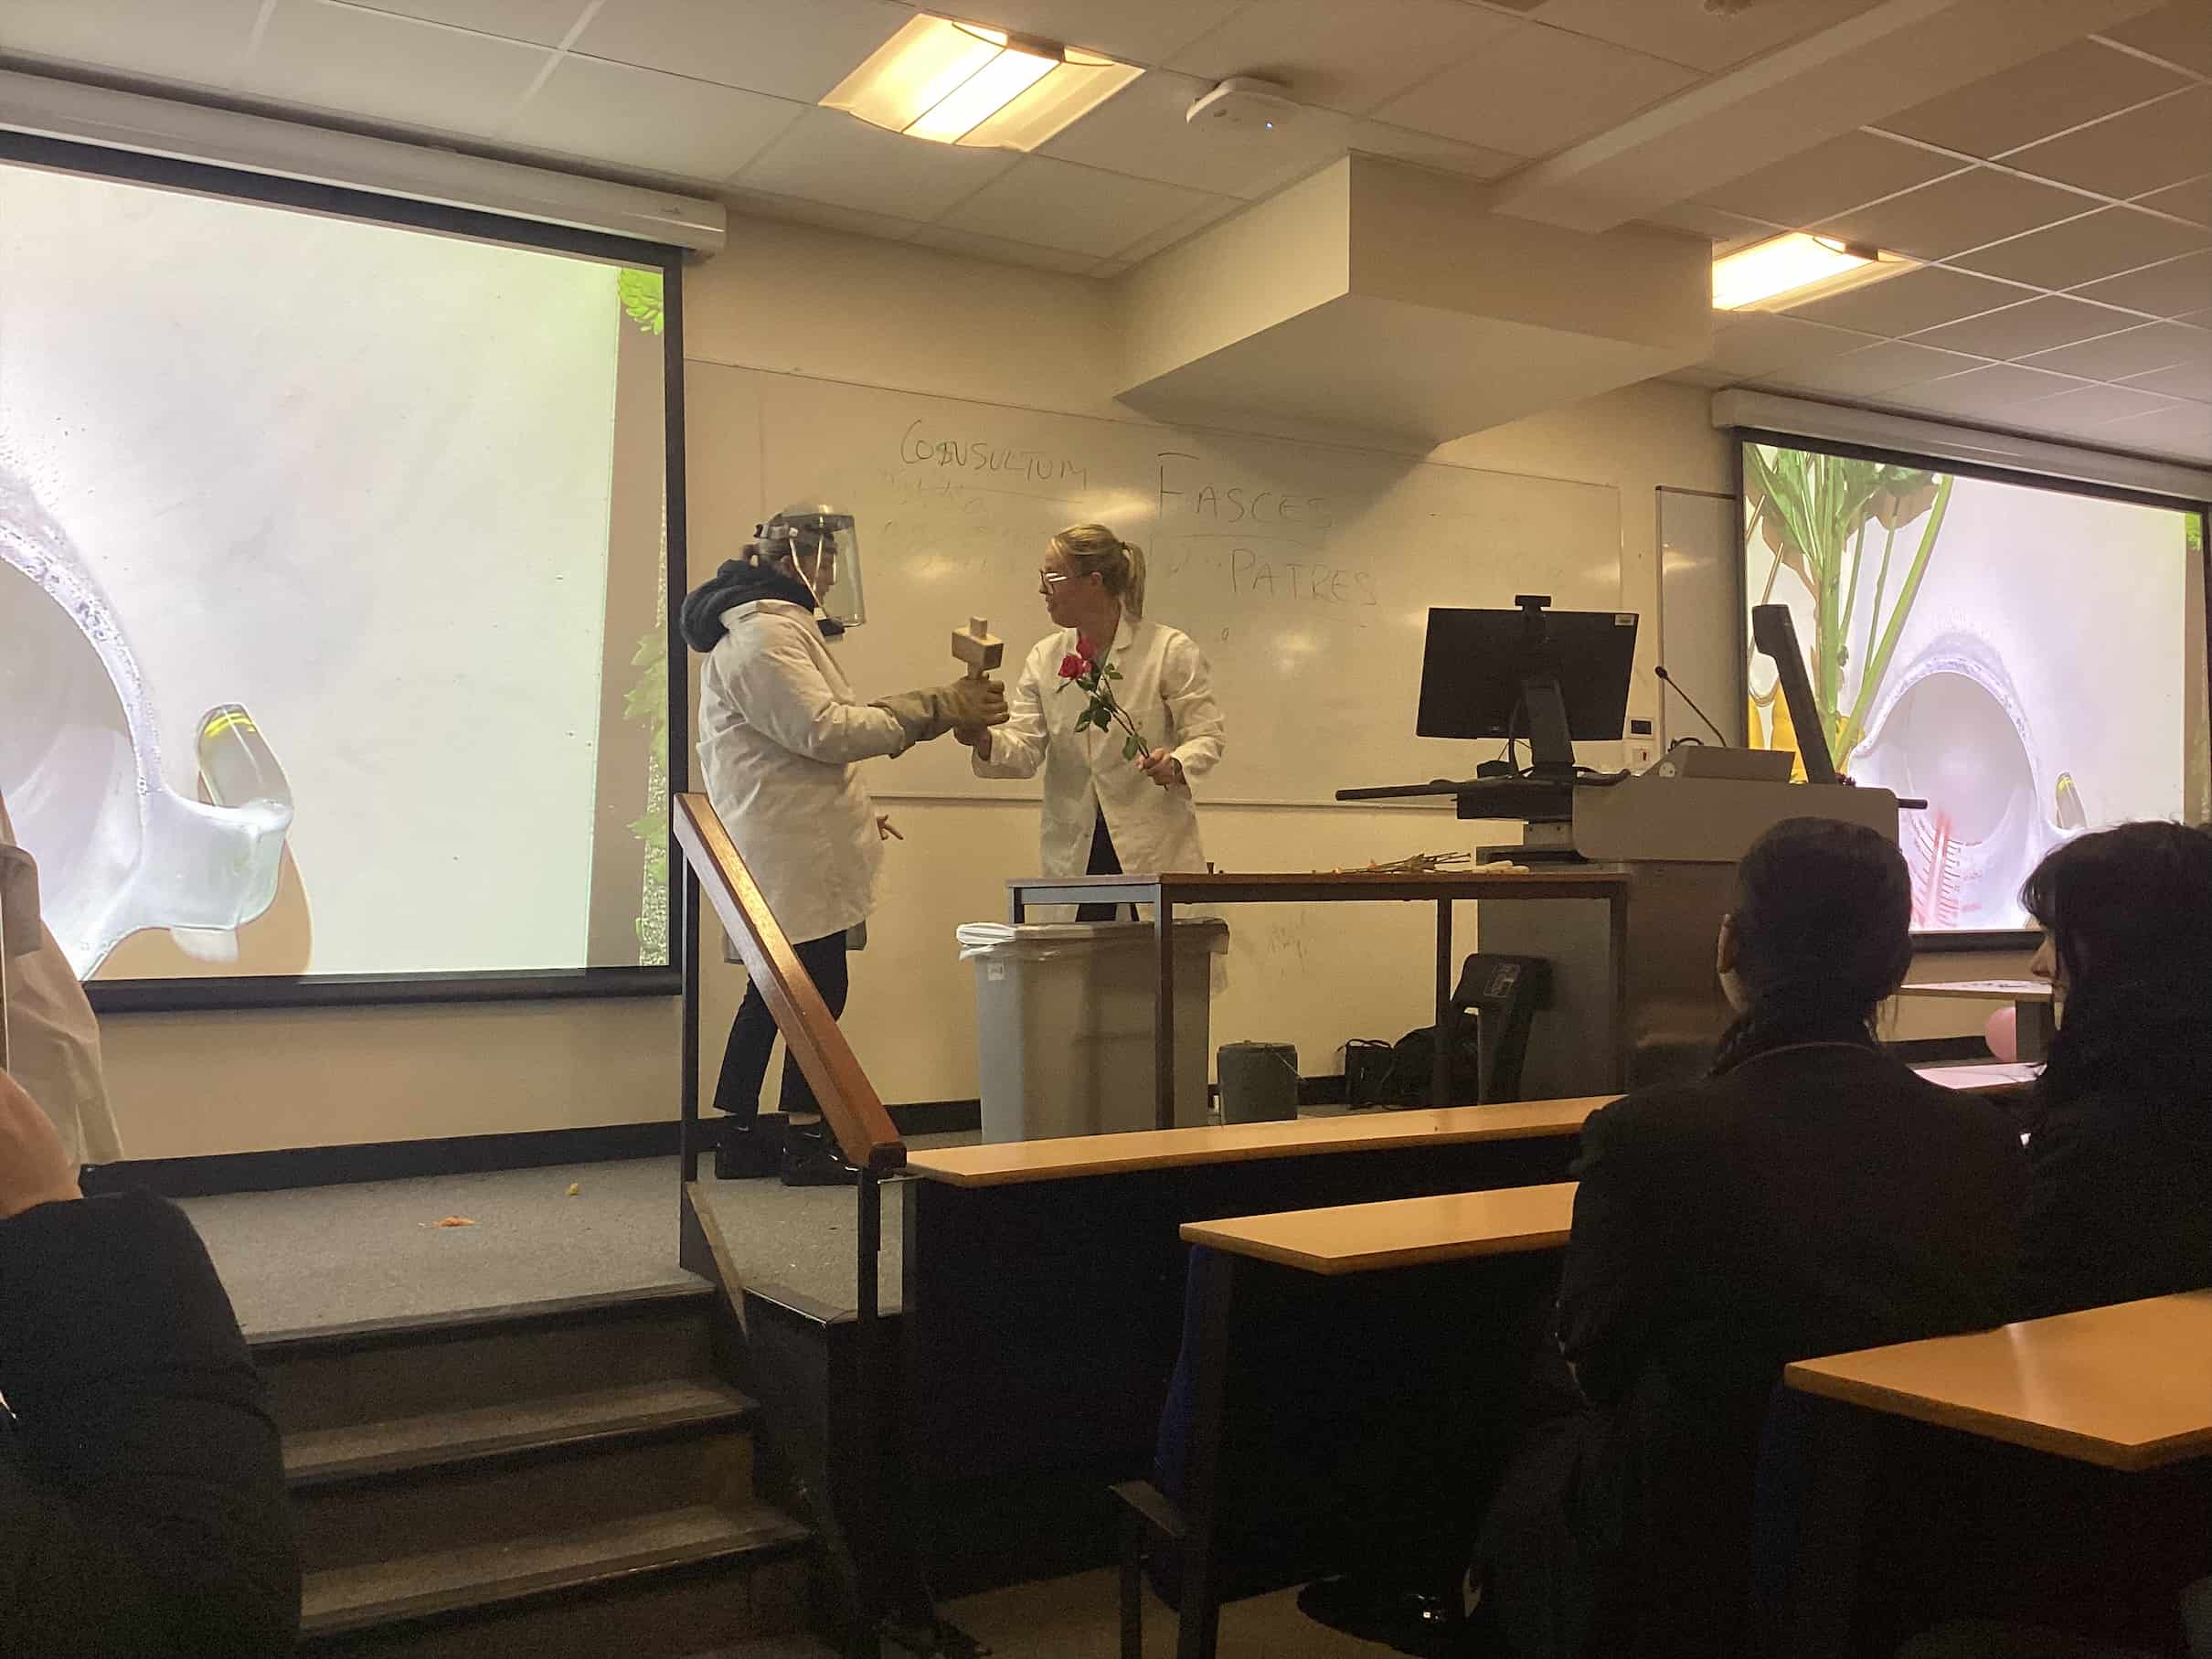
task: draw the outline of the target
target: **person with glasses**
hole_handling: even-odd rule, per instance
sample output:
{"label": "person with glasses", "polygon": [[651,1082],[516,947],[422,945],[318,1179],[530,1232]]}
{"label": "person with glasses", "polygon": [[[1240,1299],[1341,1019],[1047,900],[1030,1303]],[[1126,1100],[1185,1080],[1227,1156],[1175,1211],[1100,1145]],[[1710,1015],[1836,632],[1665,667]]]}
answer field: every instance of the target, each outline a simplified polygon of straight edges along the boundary
{"label": "person with glasses", "polygon": [[[1039,871],[1052,877],[1205,869],[1193,785],[1219,761],[1226,725],[1213,694],[1208,664],[1189,635],[1143,617],[1145,567],[1143,552],[1101,524],[1083,524],[1062,530],[1048,543],[1038,588],[1056,629],[1034,647],[1009,697],[1010,718],[997,728],[962,728],[954,736],[973,751],[973,771],[980,777],[1025,779],[1044,773]],[[1094,663],[1119,675],[1101,681],[1143,739],[1136,754],[1128,757],[1129,736],[1117,723],[1101,728],[1082,720],[1093,699],[1074,679]],[[1092,904],[1078,911],[1080,920],[1111,920],[1114,907]]]}

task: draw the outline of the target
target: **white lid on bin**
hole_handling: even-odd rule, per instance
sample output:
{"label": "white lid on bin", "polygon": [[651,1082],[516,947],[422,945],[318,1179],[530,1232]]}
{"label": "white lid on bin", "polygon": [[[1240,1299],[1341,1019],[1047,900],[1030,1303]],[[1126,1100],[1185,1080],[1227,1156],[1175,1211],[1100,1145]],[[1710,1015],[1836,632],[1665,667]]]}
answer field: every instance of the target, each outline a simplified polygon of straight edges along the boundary
{"label": "white lid on bin", "polygon": [[[1019,954],[1026,956],[1105,945],[1152,945],[1157,931],[1151,922],[1023,923],[978,922],[961,925],[955,931],[962,959],[985,954]],[[1179,949],[1199,949],[1214,954],[1226,954],[1229,931],[1227,922],[1215,918],[1188,918],[1174,922],[1174,932]]]}

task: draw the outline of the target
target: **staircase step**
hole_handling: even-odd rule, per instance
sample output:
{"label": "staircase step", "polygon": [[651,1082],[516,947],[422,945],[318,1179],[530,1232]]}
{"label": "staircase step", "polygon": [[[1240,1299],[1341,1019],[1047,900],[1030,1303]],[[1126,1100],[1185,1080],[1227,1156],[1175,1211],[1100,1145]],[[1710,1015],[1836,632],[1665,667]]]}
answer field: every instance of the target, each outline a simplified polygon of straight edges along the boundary
{"label": "staircase step", "polygon": [[283,1438],[286,1476],[293,1489],[380,1480],[474,1464],[519,1462],[622,1442],[741,1427],[758,1409],[745,1395],[717,1383],[682,1378],[525,1400],[511,1404],[295,1432]]}
{"label": "staircase step", "polygon": [[378,1322],[264,1336],[251,1345],[275,1420],[286,1434],[473,1410],[565,1393],[589,1393],[677,1378],[707,1379],[712,1371],[709,1314],[717,1293],[702,1283],[406,1320]]}
{"label": "staircase step", "polygon": [[[310,1573],[303,1588],[303,1648],[315,1653],[503,1654],[674,1653],[795,1629],[801,1610],[807,1529],[773,1509],[757,1505],[735,1511],[696,1505],[562,1532]],[[654,1641],[654,1624],[690,1633],[690,1640],[665,1646]]]}

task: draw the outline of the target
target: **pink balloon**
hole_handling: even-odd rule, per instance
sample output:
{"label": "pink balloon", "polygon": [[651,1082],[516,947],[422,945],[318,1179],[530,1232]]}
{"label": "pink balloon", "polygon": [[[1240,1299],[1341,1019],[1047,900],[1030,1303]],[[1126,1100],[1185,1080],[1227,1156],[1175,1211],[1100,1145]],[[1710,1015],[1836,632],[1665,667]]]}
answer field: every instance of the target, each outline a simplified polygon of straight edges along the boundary
{"label": "pink balloon", "polygon": [[2008,1005],[1995,1011],[1984,1024],[1984,1040],[1996,1060],[2003,1063],[2016,1063],[2019,1059],[2015,1005]]}

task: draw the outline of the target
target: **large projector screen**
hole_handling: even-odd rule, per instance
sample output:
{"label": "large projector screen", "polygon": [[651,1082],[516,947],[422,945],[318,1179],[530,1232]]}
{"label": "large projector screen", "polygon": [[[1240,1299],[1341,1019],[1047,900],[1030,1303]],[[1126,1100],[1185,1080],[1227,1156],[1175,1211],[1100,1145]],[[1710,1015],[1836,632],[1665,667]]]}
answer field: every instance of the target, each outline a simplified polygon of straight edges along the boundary
{"label": "large projector screen", "polygon": [[0,796],[40,867],[46,918],[81,975],[133,983],[132,1005],[242,999],[665,989],[668,985],[666,534],[668,340],[659,250],[519,246],[456,214],[411,226],[0,160]]}
{"label": "large projector screen", "polygon": [[1900,838],[1914,877],[1915,926],[1931,936],[2002,933],[2027,926],[2017,891],[2044,854],[2078,832],[2134,819],[2200,819],[2206,813],[2207,751],[2204,512],[2007,476],[1965,474],[1943,463],[1761,438],[1742,443],[1749,739],[1755,747],[1797,748],[1772,663],[1749,648],[1749,607],[1777,601],[1790,606],[1838,771],[1929,804],[1901,815]]}

